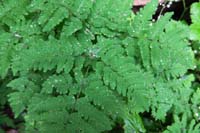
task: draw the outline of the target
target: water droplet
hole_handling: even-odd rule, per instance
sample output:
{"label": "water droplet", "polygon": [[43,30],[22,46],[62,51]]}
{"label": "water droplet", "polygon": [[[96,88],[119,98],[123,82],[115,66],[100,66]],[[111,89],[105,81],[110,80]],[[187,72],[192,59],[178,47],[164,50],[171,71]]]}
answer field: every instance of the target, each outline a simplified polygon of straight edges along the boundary
{"label": "water droplet", "polygon": [[13,35],[18,38],[22,38],[20,37],[22,36],[16,33]]}
{"label": "water droplet", "polygon": [[169,4],[168,3],[166,7],[169,8],[172,6]]}
{"label": "water droplet", "polygon": [[161,17],[161,15],[159,15],[157,19],[159,20]]}
{"label": "water droplet", "polygon": [[124,13],[123,16],[127,16],[128,15]]}
{"label": "water droplet", "polygon": [[200,115],[196,112],[195,115],[197,117]]}

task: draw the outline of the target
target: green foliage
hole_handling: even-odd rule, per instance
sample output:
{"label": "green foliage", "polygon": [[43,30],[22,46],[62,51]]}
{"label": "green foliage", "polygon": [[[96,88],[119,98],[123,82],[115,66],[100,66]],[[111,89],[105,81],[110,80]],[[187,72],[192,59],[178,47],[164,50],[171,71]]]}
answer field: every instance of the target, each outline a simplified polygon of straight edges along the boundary
{"label": "green foliage", "polygon": [[4,80],[0,79],[0,132],[4,132],[2,131],[3,129],[1,128],[6,127],[14,128],[17,126],[14,124],[14,120],[11,119],[10,116],[9,117],[7,113],[6,115],[6,111],[10,110],[6,107],[8,107],[8,103],[7,99],[8,101],[7,95],[13,91],[9,88],[5,86],[10,82],[11,79],[9,77],[5,77]]}
{"label": "green foliage", "polygon": [[191,29],[191,38],[192,40],[196,40],[200,41],[200,16],[199,18],[200,14],[200,3],[194,3],[191,7],[191,15],[192,23],[190,27]]}
{"label": "green foliage", "polygon": [[191,33],[190,32],[191,36],[192,37],[190,37],[193,42],[192,41],[192,46],[195,52],[196,56],[196,63],[197,67],[196,72],[197,73],[196,76],[199,81],[198,72],[200,69],[199,53],[200,47],[199,43],[200,41],[200,23],[199,25],[200,19],[199,17],[200,13],[200,3],[195,3],[193,4],[192,4],[190,12],[191,14],[192,24],[190,25]]}
{"label": "green foliage", "polygon": [[189,125],[188,123],[186,115],[183,115],[181,121],[178,116],[174,116],[175,121],[174,124],[170,125],[172,126],[167,127],[167,130],[163,133],[184,133],[182,132],[187,133],[198,133],[200,130],[200,124],[195,124],[195,120],[193,119],[190,123],[189,121]]}
{"label": "green foliage", "polygon": [[[1,113],[0,114],[0,125],[4,125],[5,127],[5,125],[13,128],[15,127],[13,120],[7,116]],[[1,133],[1,129],[0,127],[0,131]]]}
{"label": "green foliage", "polygon": [[[0,20],[0,30],[1,34],[0,41],[1,48],[0,53],[2,57],[0,60],[0,74],[2,78],[12,73],[13,80],[7,84],[7,87],[13,91],[8,93],[8,100],[16,118],[23,117],[25,125],[25,132],[36,132],[47,133],[64,132],[75,133],[79,132],[88,133],[110,132],[118,123],[123,127],[125,133],[138,132],[146,132],[144,121],[142,114],[147,113],[151,114],[154,120],[165,123],[168,115],[174,114],[175,123],[169,127],[169,131],[175,132],[177,128],[182,128],[182,120],[176,117],[184,113],[186,114],[183,122],[187,126],[185,119],[191,120],[195,110],[190,107],[196,108],[197,104],[197,100],[196,92],[191,88],[191,84],[194,79],[193,75],[186,74],[187,71],[194,68],[194,56],[187,40],[188,27],[179,22],[171,21],[171,13],[164,15],[156,22],[151,21],[153,15],[156,9],[156,5],[157,1],[154,1],[143,9],[135,16],[130,9],[131,9],[132,0],[116,0],[113,4],[113,0],[60,0],[56,1],[52,0],[20,0],[16,2],[12,0],[2,1]],[[199,131],[198,126],[194,126],[196,120],[192,120],[188,131]],[[190,100],[190,95],[194,96],[191,104]],[[164,127],[160,130],[162,131],[167,127]]]}

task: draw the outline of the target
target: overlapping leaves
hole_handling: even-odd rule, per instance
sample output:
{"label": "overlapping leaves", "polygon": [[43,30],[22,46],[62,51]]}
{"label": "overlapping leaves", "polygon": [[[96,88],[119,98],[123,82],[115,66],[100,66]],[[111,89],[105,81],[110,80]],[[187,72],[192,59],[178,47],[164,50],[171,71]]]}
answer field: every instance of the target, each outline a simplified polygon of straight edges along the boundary
{"label": "overlapping leaves", "polygon": [[[194,65],[194,59],[192,51],[186,40],[187,27],[179,23],[170,20],[171,14],[162,17],[156,22],[151,21],[152,16],[156,9],[156,1],[146,6],[138,15],[134,16],[130,10],[132,1],[128,0],[123,1],[117,0],[113,3],[113,0],[60,0],[56,1],[38,0],[40,1],[33,0],[20,7],[24,9],[14,16],[20,20],[15,19],[10,23],[6,23],[4,19],[0,20],[2,27],[1,31],[6,38],[0,39],[1,50],[0,53],[5,59],[0,60],[1,67],[0,73],[3,78],[9,70],[15,75],[14,79],[7,85],[15,91],[8,95],[10,104],[14,112],[16,117],[23,115],[27,132],[68,132],[72,133],[81,132],[89,133],[110,131],[114,127],[117,122],[123,125],[125,132],[145,132],[139,113],[150,112],[154,119],[165,121],[167,114],[170,113],[178,115],[186,111],[190,113],[189,97],[192,93],[191,84],[193,77],[185,74],[188,69],[193,69]],[[17,3],[11,2],[13,4],[1,8],[5,12],[9,6],[13,5],[17,8]],[[0,17],[8,19],[2,15]],[[11,35],[16,36],[11,39]]]}

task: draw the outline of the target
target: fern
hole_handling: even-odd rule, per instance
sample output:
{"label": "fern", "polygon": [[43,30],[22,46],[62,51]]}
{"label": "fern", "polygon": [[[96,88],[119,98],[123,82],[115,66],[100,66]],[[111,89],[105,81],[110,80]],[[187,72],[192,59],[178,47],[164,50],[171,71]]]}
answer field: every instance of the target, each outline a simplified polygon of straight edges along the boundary
{"label": "fern", "polygon": [[[2,126],[6,126],[10,127],[15,128],[15,125],[13,120],[6,115],[2,113],[0,113],[0,125]],[[0,132],[4,133],[3,132],[3,129],[1,128],[0,127]]]}
{"label": "fern", "polygon": [[200,23],[199,25],[200,19],[199,20],[200,10],[200,4],[198,3],[194,3],[191,7],[191,16],[192,22],[191,27],[190,25],[191,31],[190,38],[193,40],[198,40],[199,42],[200,35],[199,31],[200,27]]}
{"label": "fern", "polygon": [[187,118],[186,115],[183,115],[181,121],[177,116],[173,116],[175,117],[175,123],[172,125],[168,127],[166,131],[163,132],[166,133],[183,133],[181,132],[192,133],[190,132],[194,133],[198,133],[200,129],[200,125],[199,124],[195,124],[195,120],[192,120],[189,124],[188,126],[187,122]]}
{"label": "fern", "polygon": [[3,132],[5,131],[3,131],[3,127],[6,128],[4,127],[16,128],[16,125],[14,124],[14,120],[10,118],[10,117],[7,113],[6,115],[6,110],[9,110],[6,107],[8,103],[7,95],[13,91],[5,86],[9,83],[7,82],[10,82],[9,78],[6,77],[3,82],[3,80],[0,80],[1,85],[0,86],[1,90],[0,88],[0,111],[1,109],[0,114],[0,132],[4,133]]}
{"label": "fern", "polygon": [[64,20],[62,19],[68,18],[69,14],[69,12],[66,6],[65,5],[65,1],[60,1],[56,2],[51,0],[49,1],[44,0],[38,1],[35,0],[30,3],[29,10],[32,12],[40,12],[40,16],[38,18],[38,24],[42,26],[44,28],[42,29],[44,32],[52,30],[53,28],[61,22]]}
{"label": "fern", "polygon": [[[57,72],[59,72],[63,70],[63,69],[67,69],[64,71],[70,71],[70,70],[73,65],[74,64],[69,62],[73,62],[73,57],[68,59],[67,59],[72,53],[73,52],[70,44],[65,46],[61,44],[57,48],[57,46],[52,44],[57,43],[63,43],[61,42],[56,41],[58,40],[52,39],[52,41],[49,41],[45,42],[41,40],[37,40],[39,41],[34,43],[36,44],[32,44],[31,48],[28,50],[24,50],[24,52],[21,52],[19,56],[13,59],[14,60],[16,60],[16,63],[13,64],[13,70],[21,68],[21,70],[23,70],[27,71],[30,69],[38,70],[36,69],[43,70],[45,72],[54,68],[55,67],[57,67]],[[30,54],[28,56],[29,52],[32,53],[38,53],[31,56]],[[28,62],[23,64],[25,65],[23,66],[22,67],[20,62]],[[38,58],[43,58],[43,60],[38,60]],[[29,58],[24,58],[22,57],[26,56]],[[63,55],[65,58],[61,59]],[[42,48],[41,46],[40,43],[41,44],[43,44]],[[49,48],[49,45],[52,45],[52,47],[50,46]],[[68,62],[66,67],[66,62]],[[44,45],[45,43],[47,45]],[[68,52],[65,51],[67,50]],[[45,62],[47,63],[42,63]],[[59,54],[57,53],[61,53]],[[58,52],[55,52],[56,51]],[[62,55],[61,54],[62,53]]]}
{"label": "fern", "polygon": [[[27,10],[26,11],[27,4],[30,2],[27,0],[21,0],[17,2],[13,0],[6,0],[1,1],[0,9],[1,11],[0,17],[1,21],[2,22],[7,25],[10,26],[15,26],[15,24],[25,17]],[[19,2],[20,4],[17,3]]]}
{"label": "fern", "polygon": [[3,33],[5,34],[1,34],[0,43],[1,47],[0,52],[1,59],[0,57],[0,66],[1,64],[0,70],[0,74],[2,78],[6,78],[5,77],[7,74],[11,66],[11,64],[13,56],[14,55],[16,50],[15,49],[14,45],[13,44],[17,41],[14,39],[10,39],[14,37],[12,35],[8,33]]}
{"label": "fern", "polygon": [[[190,96],[195,93],[191,87],[193,76],[186,74],[187,70],[194,68],[194,56],[187,40],[188,27],[178,22],[170,20],[171,13],[161,17],[158,21],[152,22],[152,16],[156,9],[156,0],[148,5],[135,16],[131,11],[132,0],[116,0],[113,4],[113,0],[60,0],[56,1],[50,0],[38,0],[26,1],[20,0],[21,5],[18,8],[16,2],[10,1],[10,3],[3,1],[2,12],[0,22],[2,26],[1,31],[4,36],[0,39],[1,45],[1,49],[0,53],[3,57],[0,61],[0,73],[1,77],[5,77],[9,71],[13,74],[13,80],[6,85],[13,90],[8,96],[8,100],[16,118],[23,116],[25,123],[25,132],[35,132],[48,133],[46,132],[92,133],[109,132],[119,123],[127,133],[132,132],[146,132],[141,115],[145,112],[150,112],[154,120],[165,122],[168,114],[173,114],[178,116],[186,112],[186,116],[190,121],[192,112],[191,108],[195,103],[190,104]],[[180,127],[178,118],[175,118],[175,122],[169,130],[175,126]],[[194,123],[192,120],[191,129],[198,130],[198,127],[193,129]],[[10,17],[12,18],[9,22],[5,21]],[[21,12],[15,12],[19,8]],[[7,13],[10,9],[12,14]]]}

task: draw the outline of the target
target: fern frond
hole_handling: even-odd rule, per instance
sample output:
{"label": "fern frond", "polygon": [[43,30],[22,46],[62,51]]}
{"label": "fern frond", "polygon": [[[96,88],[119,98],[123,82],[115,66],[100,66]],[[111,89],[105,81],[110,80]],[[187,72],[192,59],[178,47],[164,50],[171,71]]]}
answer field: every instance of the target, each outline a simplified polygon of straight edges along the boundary
{"label": "fern frond", "polygon": [[66,21],[64,26],[63,29],[61,36],[61,37],[65,38],[63,37],[67,37],[71,35],[82,28],[82,21],[81,23],[80,19],[73,17],[69,20],[71,21]]}
{"label": "fern frond", "polygon": [[42,87],[41,93],[52,94],[54,90],[55,87],[55,91],[60,94],[67,94],[69,92],[70,88],[72,85],[72,77],[71,77],[68,75],[62,75],[56,76],[58,75],[54,75],[50,77],[43,83],[43,89]]}
{"label": "fern frond", "polygon": [[195,120],[191,120],[189,124],[189,127],[187,123],[188,123],[187,120],[187,116],[184,114],[180,120],[178,116],[174,116],[175,121],[174,124],[173,123],[170,127],[169,125],[166,131],[163,132],[166,133],[180,133],[184,132],[191,133],[198,133],[200,130],[200,124],[195,124]]}
{"label": "fern frond", "polygon": [[91,75],[91,80],[88,81],[91,82],[85,90],[85,93],[88,98],[96,105],[101,107],[107,113],[114,116],[120,115],[123,116],[125,115],[126,107],[124,106],[123,108],[123,103],[122,99],[118,98],[117,96],[113,94],[111,90],[110,90],[105,86],[103,84],[101,80],[97,79],[94,78],[95,75],[93,75],[92,77]]}
{"label": "fern frond", "polygon": [[[24,71],[26,72],[33,69],[35,70],[40,69],[38,70],[43,70],[44,72],[54,69],[55,67],[57,68],[56,70],[58,73],[64,70],[64,71],[69,72],[73,65],[73,57],[69,58],[70,55],[71,57],[73,52],[71,44],[68,43],[70,42],[64,42],[68,44],[63,44],[65,43],[54,39],[51,39],[51,41],[47,41],[47,42],[40,40],[39,40],[32,45],[30,49],[21,51],[21,52],[18,57],[17,57],[14,59],[13,68],[15,74],[18,71]],[[21,62],[25,62],[24,63],[22,66]],[[31,53],[33,54],[28,54]],[[28,58],[23,58],[26,57]]]}
{"label": "fern frond", "polygon": [[52,29],[62,21],[63,19],[68,17],[69,13],[64,7],[60,7],[57,9],[56,10],[49,21],[47,22],[43,28],[44,33],[46,31],[50,31]]}
{"label": "fern frond", "polygon": [[0,59],[0,67],[1,65],[0,70],[0,75],[3,79],[7,74],[7,73],[11,66],[10,66],[11,64],[12,56],[15,50],[14,50],[12,46],[8,45],[4,45],[6,46],[1,46],[0,53],[1,58]]}
{"label": "fern frond", "polygon": [[71,9],[74,15],[78,17],[77,18],[83,19],[83,20],[87,19],[91,12],[92,6],[93,8],[94,2],[96,5],[96,1],[90,0],[75,0],[74,3],[73,8]]}
{"label": "fern frond", "polygon": [[16,79],[9,83],[8,86],[9,87],[10,87],[15,90],[19,90],[8,95],[8,101],[9,101],[15,115],[15,118],[17,118],[26,108],[29,103],[29,99],[34,95],[34,93],[38,91],[38,86],[36,86],[33,82],[28,80],[28,79],[24,77],[25,78],[22,78]]}
{"label": "fern frond", "polygon": [[26,8],[29,3],[29,0],[21,0],[17,1],[13,0],[8,0],[4,1],[1,1],[0,10],[1,10],[0,17],[0,22],[1,22],[9,26],[15,26],[16,22],[20,22],[19,21],[24,19],[24,15],[26,14],[27,10]]}
{"label": "fern frond", "polygon": [[36,95],[29,100],[30,104],[28,106],[27,111],[27,115],[25,116],[26,126],[26,131],[29,132],[33,132],[37,131],[42,132],[46,132],[50,129],[48,128],[53,128],[48,132],[64,131],[66,130],[66,126],[68,118],[68,112],[67,110],[73,105],[74,101],[73,97],[62,96],[56,97],[45,96],[45,97],[41,95]]}
{"label": "fern frond", "polygon": [[[194,107],[197,107],[196,96],[193,94],[194,100],[189,101],[193,91],[191,88],[191,84],[194,79],[186,74],[187,70],[194,68],[194,55],[186,40],[188,28],[181,23],[170,20],[171,14],[167,14],[154,23],[151,18],[156,9],[156,0],[149,4],[135,16],[131,10],[132,0],[116,0],[113,4],[113,0],[47,0],[32,0],[18,7],[23,10],[16,14],[16,19],[5,22],[9,16],[5,16],[7,11],[7,7],[2,7],[2,11],[0,23],[0,30],[3,34],[0,38],[1,48],[0,53],[3,57],[0,61],[0,73],[2,77],[7,76],[8,69],[10,71],[12,80],[8,85],[13,91],[8,96],[9,102],[16,117],[21,116],[25,119],[25,132],[64,132],[75,133],[79,132],[88,133],[93,133],[108,132],[118,123],[124,128],[126,132],[145,132],[144,126],[140,116],[141,113],[148,112],[152,114],[153,119],[165,122],[166,116],[171,113],[179,116],[186,112],[188,121],[191,121],[191,101]],[[18,4],[12,0],[13,4],[7,4],[8,10],[15,11],[19,8],[10,9]],[[191,128],[191,132],[195,127],[192,121]],[[179,127],[181,120],[176,121]]]}
{"label": "fern frond", "polygon": [[[88,23],[92,26],[91,28],[92,32],[93,32],[97,34],[103,34],[107,36],[116,36],[119,34],[116,32],[112,32],[115,31],[119,31],[124,32],[122,31],[127,31],[127,27],[129,24],[128,18],[132,15],[131,6],[132,8],[132,2],[133,1],[129,0],[124,1],[116,0],[113,5],[113,1],[112,0],[102,1],[97,0],[93,3],[95,3],[94,7],[92,9],[90,17]],[[110,8],[107,8],[108,7]]]}
{"label": "fern frond", "polygon": [[[6,115],[1,112],[0,113],[0,124],[1,126],[5,125],[13,128],[15,127],[14,121]],[[1,133],[1,128],[0,127],[0,131]],[[2,132],[3,133],[3,130]]]}
{"label": "fern frond", "polygon": [[[79,114],[80,112],[80,116],[83,115],[85,120],[88,121],[89,124],[94,126],[94,128],[96,131],[97,132],[101,132],[107,130],[111,130],[112,128],[111,126],[113,123],[107,115],[103,112],[99,110],[90,104],[89,104],[87,99],[83,98],[78,100],[76,106],[78,107],[76,107],[78,111]],[[101,122],[101,123],[98,122],[102,121]],[[89,113],[88,111],[89,109]]]}
{"label": "fern frond", "polygon": [[66,18],[70,17],[69,16],[69,11],[67,5],[64,4],[64,1],[60,1],[60,0],[56,2],[54,1],[48,1],[44,0],[38,1],[35,0],[30,3],[29,11],[30,9],[32,12],[39,11],[41,12],[39,17],[38,20],[38,24],[42,26],[43,27],[43,31],[46,32],[50,31],[61,22]]}
{"label": "fern frond", "polygon": [[145,37],[149,35],[147,35],[148,31],[148,30],[152,23],[152,16],[155,12],[157,8],[157,1],[153,1],[148,4],[142,9],[140,11],[137,15],[133,17],[133,21],[130,22],[131,26],[129,30],[128,30],[130,35],[132,36]]}
{"label": "fern frond", "polygon": [[[28,113],[25,118],[27,124],[34,123],[31,125],[27,125],[27,131],[34,131],[47,132],[49,129],[49,127],[52,127],[52,132],[57,131],[69,131],[74,133],[78,131],[89,132],[93,131],[96,132],[101,132],[106,130],[110,130],[111,128],[112,123],[110,119],[106,114],[102,112],[97,108],[90,104],[89,100],[86,98],[81,98],[76,100],[72,97],[67,96],[61,97],[53,97],[43,98],[40,96],[42,95],[33,97],[28,108]],[[72,112],[70,113],[67,111],[71,110]]]}

